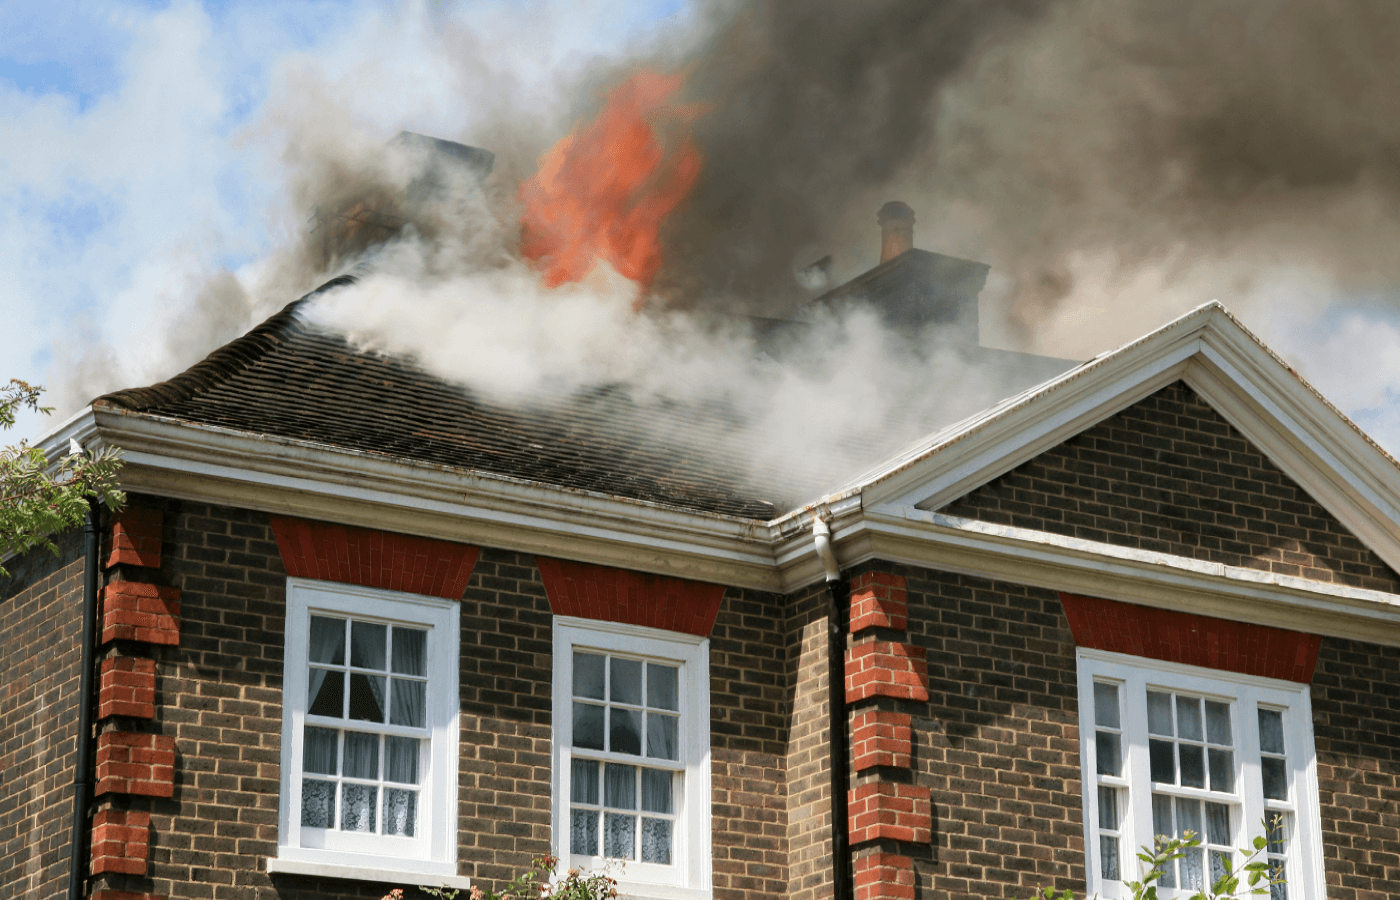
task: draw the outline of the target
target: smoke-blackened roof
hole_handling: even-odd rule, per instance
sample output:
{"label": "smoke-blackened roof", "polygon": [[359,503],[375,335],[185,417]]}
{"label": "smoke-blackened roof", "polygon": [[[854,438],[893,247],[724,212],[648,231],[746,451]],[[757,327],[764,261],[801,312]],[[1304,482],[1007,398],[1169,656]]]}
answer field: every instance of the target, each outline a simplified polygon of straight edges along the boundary
{"label": "smoke-blackened roof", "polygon": [[[730,424],[723,409],[634,402],[622,387],[595,388],[556,400],[509,407],[487,401],[471,391],[428,374],[410,360],[358,350],[342,338],[307,325],[297,313],[309,294],[184,372],[161,384],[111,393],[94,402],[139,413],[455,467],[706,512],[767,520],[786,507],[782,499],[743,484],[741,461],[731,459],[718,439]],[[352,282],[344,277],[328,283],[321,291]]]}

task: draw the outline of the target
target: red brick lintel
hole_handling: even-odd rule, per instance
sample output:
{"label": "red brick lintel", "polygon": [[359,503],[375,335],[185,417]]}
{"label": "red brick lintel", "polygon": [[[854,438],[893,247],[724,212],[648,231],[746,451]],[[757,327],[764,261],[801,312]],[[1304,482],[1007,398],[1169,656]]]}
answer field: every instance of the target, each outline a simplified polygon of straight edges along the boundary
{"label": "red brick lintel", "polygon": [[722,585],[591,564],[539,557],[536,562],[554,614],[651,627],[708,637],[713,628],[724,592]]}
{"label": "red brick lintel", "polygon": [[444,540],[272,514],[269,519],[285,569],[290,576],[329,581],[458,600],[462,598],[479,554],[477,547]]}
{"label": "red brick lintel", "polygon": [[1078,646],[1215,669],[1310,684],[1322,640],[1319,636],[1267,626],[1066,593],[1059,594],[1074,638]]}

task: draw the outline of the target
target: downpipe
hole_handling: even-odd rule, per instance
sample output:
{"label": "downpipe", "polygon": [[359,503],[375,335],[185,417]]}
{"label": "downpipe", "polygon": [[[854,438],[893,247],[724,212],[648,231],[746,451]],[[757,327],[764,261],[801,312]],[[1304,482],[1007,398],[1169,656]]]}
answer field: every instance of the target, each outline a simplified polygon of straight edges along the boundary
{"label": "downpipe", "polygon": [[80,640],[80,669],[78,718],[72,818],[70,873],[67,900],[83,900],[87,877],[90,830],[87,819],[93,789],[91,756],[93,704],[93,676],[95,649],[97,597],[99,578],[99,530],[100,508],[97,498],[90,498],[84,525],[84,582],[82,630]]}
{"label": "downpipe", "polygon": [[833,856],[833,888],[835,900],[854,900],[854,892],[849,829],[848,790],[849,728],[845,687],[845,662],[849,620],[849,586],[842,576],[832,545],[830,528],[822,518],[814,515],[812,524],[815,550],[824,567],[828,598],[829,758],[831,762],[831,833]]}

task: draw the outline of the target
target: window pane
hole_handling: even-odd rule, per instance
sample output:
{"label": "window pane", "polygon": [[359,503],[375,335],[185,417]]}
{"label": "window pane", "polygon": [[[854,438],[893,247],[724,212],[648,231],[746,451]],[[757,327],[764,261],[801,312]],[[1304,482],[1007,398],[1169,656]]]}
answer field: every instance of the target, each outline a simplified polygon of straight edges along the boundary
{"label": "window pane", "polygon": [[604,776],[604,805],[613,808],[631,810],[636,809],[637,802],[636,791],[636,781],[637,767],[628,765],[606,764]]}
{"label": "window pane", "polygon": [[1104,775],[1117,776],[1121,774],[1120,734],[1104,732],[1096,732],[1096,769],[1098,774]]}
{"label": "window pane", "polygon": [[343,706],[344,672],[312,668],[309,673],[308,714],[338,718],[342,718],[344,713]]}
{"label": "window pane", "polygon": [[1119,842],[1117,837],[1106,835],[1102,835],[1100,839],[1101,871],[1102,879],[1115,881],[1120,880],[1118,850],[1119,852]]}
{"label": "window pane", "polygon": [[1227,873],[1226,859],[1228,854],[1218,851],[1213,850],[1209,852],[1210,867],[1209,879],[1212,886]]}
{"label": "window pane", "polygon": [[346,776],[356,778],[375,779],[379,777],[379,735],[350,732],[346,732],[345,737],[345,748],[344,771]]}
{"label": "window pane", "polygon": [[1210,803],[1205,803],[1206,823],[1206,840],[1210,843],[1222,845],[1231,844],[1229,820],[1229,808],[1226,804]]}
{"label": "window pane", "polygon": [[1172,817],[1172,803],[1171,798],[1163,795],[1154,794],[1152,797],[1153,833],[1158,836],[1172,837],[1175,833]]}
{"label": "window pane", "polygon": [[673,760],[678,760],[678,736],[677,731],[678,717],[654,713],[647,713],[647,755],[654,758]]}
{"label": "window pane", "polygon": [[419,676],[426,676],[426,643],[427,631],[395,626],[392,635],[392,669],[393,673]]}
{"label": "window pane", "polygon": [[1098,812],[1099,828],[1118,831],[1119,819],[1117,804],[1117,793],[1115,789],[1104,787],[1098,787]]}
{"label": "window pane", "polygon": [[1152,781],[1171,784],[1176,784],[1174,744],[1167,741],[1149,740],[1150,777]]}
{"label": "window pane", "polygon": [[386,669],[385,651],[387,636],[387,629],[385,625],[356,621],[351,623],[351,666],[381,670]]}
{"label": "window pane", "polygon": [[373,786],[348,783],[342,783],[342,802],[341,829],[345,831],[374,833],[376,828],[377,788]]}
{"label": "window pane", "polygon": [[1229,793],[1233,792],[1233,751],[1210,748],[1208,752],[1210,783],[1210,790]]}
{"label": "window pane", "polygon": [[1112,728],[1120,728],[1118,696],[1118,685],[1094,682],[1095,721],[1097,725]]}
{"label": "window pane", "polygon": [[1178,737],[1199,742],[1204,739],[1201,720],[1200,699],[1178,696],[1176,700]]}
{"label": "window pane", "polygon": [[611,858],[634,859],[636,817],[612,813],[605,813],[605,839],[604,856]]}
{"label": "window pane", "polygon": [[1270,890],[1270,900],[1288,900],[1287,885],[1283,880],[1286,876],[1284,861],[1280,860],[1271,860],[1270,865],[1270,876],[1273,881]]}
{"label": "window pane", "polygon": [[1201,802],[1194,800],[1176,799],[1176,829],[1175,836],[1184,836],[1185,832],[1190,831],[1199,836],[1204,836],[1204,831],[1201,819]]}
{"label": "window pane", "polygon": [[391,711],[390,724],[421,728],[426,726],[426,682],[396,679],[391,679]]}
{"label": "window pane", "polygon": [[345,620],[311,615],[308,656],[309,662],[344,665]]}
{"label": "window pane", "polygon": [[641,706],[641,685],[642,661],[616,658],[612,658],[611,663],[610,697],[611,701]]}
{"label": "window pane", "polygon": [[648,662],[647,667],[647,705],[656,708],[678,711],[678,668]]}
{"label": "window pane", "polygon": [[1188,787],[1205,788],[1205,768],[1203,747],[1182,744],[1178,746],[1180,761],[1180,785]]}
{"label": "window pane", "polygon": [[672,773],[660,770],[642,769],[642,796],[641,807],[643,811],[666,814],[672,813],[672,789],[673,777]]}
{"label": "window pane", "polygon": [[302,827],[331,828],[334,821],[335,783],[315,780],[305,779],[302,784],[302,808],[301,823]]}
{"label": "window pane", "polygon": [[1287,819],[1284,813],[1272,813],[1267,816],[1265,821],[1266,827],[1265,835],[1267,843],[1267,853],[1274,855],[1286,855],[1286,844],[1287,836],[1286,829]]}
{"label": "window pane", "polygon": [[660,864],[671,864],[671,835],[672,823],[667,820],[644,818],[642,822],[642,861]]}
{"label": "window pane", "polygon": [[613,752],[637,755],[641,755],[641,711],[613,707],[609,709],[610,728],[609,733],[609,749]]}
{"label": "window pane", "polygon": [[600,700],[604,699],[604,656],[593,654],[575,652],[573,656],[573,696]]}
{"label": "window pane", "polygon": [[1204,880],[1203,853],[1202,849],[1200,847],[1183,850],[1183,857],[1179,860],[1181,876],[1181,887],[1190,890],[1202,890],[1205,886]]}
{"label": "window pane", "polygon": [[330,775],[337,775],[337,746],[338,732],[334,730],[309,726],[304,731],[303,750],[303,768],[305,772]]}
{"label": "window pane", "polygon": [[1281,711],[1276,710],[1258,709],[1260,748],[1262,752],[1284,755],[1284,742]]}
{"label": "window pane", "polygon": [[381,723],[384,722],[384,708],[385,680],[384,676],[367,675],[360,673],[351,673],[350,683],[349,714],[351,719]]}
{"label": "window pane", "polygon": [[573,759],[571,765],[571,785],[570,790],[571,802],[597,805],[599,801],[599,762],[590,760]]}
{"label": "window pane", "polygon": [[585,749],[603,750],[604,707],[575,702],[573,706],[573,746]]}
{"label": "window pane", "polygon": [[1266,758],[1261,759],[1261,771],[1264,796],[1269,799],[1287,800],[1287,782],[1284,759]]}
{"label": "window pane", "polygon": [[1206,727],[1208,740],[1212,743],[1228,746],[1232,745],[1229,704],[1208,700],[1205,703]]}
{"label": "window pane", "polygon": [[1174,734],[1172,722],[1172,704],[1171,695],[1159,692],[1147,691],[1149,733],[1170,736]]}
{"label": "window pane", "polygon": [[598,841],[598,813],[590,810],[571,810],[570,831],[570,852],[576,854],[593,856],[597,855]]}
{"label": "window pane", "polygon": [[387,747],[387,767],[386,776],[387,780],[405,784],[419,784],[419,766],[420,742],[416,739],[389,735],[386,739]]}
{"label": "window pane", "polygon": [[415,833],[417,791],[386,787],[384,803],[384,834],[412,837]]}

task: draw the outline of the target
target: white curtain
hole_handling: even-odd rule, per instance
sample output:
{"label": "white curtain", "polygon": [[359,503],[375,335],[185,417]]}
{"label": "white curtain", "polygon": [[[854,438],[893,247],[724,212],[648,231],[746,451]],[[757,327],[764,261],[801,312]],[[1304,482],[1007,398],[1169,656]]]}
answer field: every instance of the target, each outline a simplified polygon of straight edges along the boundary
{"label": "white curtain", "polygon": [[[340,665],[344,664],[345,620],[311,616],[308,655],[309,661]],[[309,674],[308,705],[314,705],[328,670],[311,667]]]}

